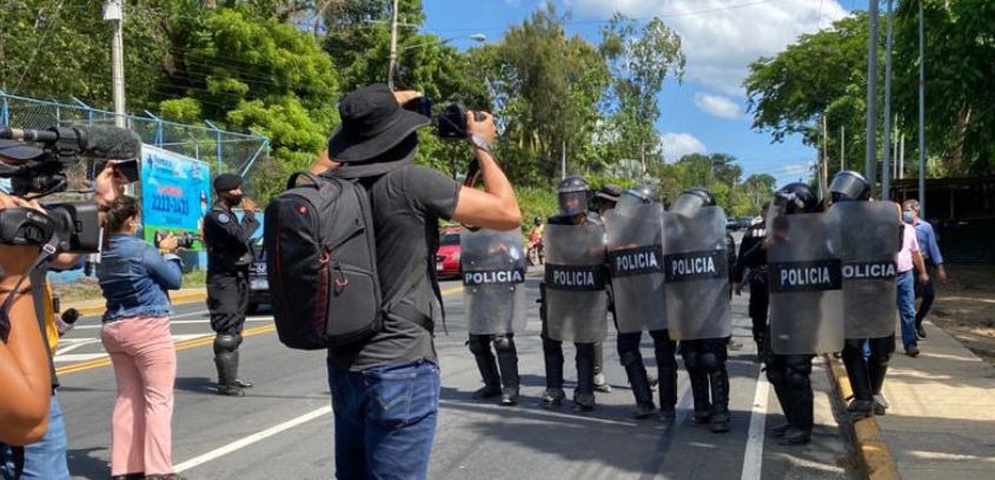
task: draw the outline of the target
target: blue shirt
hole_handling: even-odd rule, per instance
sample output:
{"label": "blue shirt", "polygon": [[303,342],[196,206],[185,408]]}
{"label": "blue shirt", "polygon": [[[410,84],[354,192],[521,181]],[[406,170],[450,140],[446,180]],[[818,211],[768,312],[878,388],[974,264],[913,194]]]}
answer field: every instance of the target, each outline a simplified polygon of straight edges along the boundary
{"label": "blue shirt", "polygon": [[938,247],[935,233],[931,224],[921,218],[915,226],[916,235],[924,260],[929,260],[935,264],[940,265],[944,263],[942,255]]}
{"label": "blue shirt", "polygon": [[99,276],[99,283],[106,301],[106,311],[103,317],[103,322],[138,316],[168,316],[171,312],[170,303],[166,290],[181,288],[182,276],[179,257],[172,255],[163,256],[151,245],[136,237],[123,234],[116,234],[111,237],[108,248],[102,252]]}

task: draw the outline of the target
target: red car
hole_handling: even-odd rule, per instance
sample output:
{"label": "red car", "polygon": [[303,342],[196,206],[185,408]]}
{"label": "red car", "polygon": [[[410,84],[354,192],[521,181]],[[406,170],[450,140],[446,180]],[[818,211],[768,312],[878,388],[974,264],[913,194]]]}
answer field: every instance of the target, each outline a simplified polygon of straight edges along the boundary
{"label": "red car", "polygon": [[436,269],[438,277],[461,276],[460,254],[461,250],[460,243],[460,227],[444,227],[440,232],[440,240],[439,247],[436,253]]}

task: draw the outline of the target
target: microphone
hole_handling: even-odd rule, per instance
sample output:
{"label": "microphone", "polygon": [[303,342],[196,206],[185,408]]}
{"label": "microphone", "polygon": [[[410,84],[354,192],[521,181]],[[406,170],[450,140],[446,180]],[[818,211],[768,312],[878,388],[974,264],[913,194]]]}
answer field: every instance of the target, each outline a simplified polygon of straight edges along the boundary
{"label": "microphone", "polygon": [[0,138],[13,139],[43,143],[47,146],[55,146],[60,153],[71,153],[87,157],[124,160],[133,159],[140,156],[142,142],[140,137],[132,131],[116,127],[95,125],[94,126],[55,127],[43,130],[23,129],[0,127]]}

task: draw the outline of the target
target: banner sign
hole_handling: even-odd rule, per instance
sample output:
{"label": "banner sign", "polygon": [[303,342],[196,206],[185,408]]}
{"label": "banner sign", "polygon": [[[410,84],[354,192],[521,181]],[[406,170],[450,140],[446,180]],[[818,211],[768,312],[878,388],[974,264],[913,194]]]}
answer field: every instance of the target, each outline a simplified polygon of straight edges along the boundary
{"label": "banner sign", "polygon": [[[177,235],[181,232],[191,233],[199,240],[201,236],[202,219],[211,206],[211,173],[207,164],[189,157],[148,145],[143,145],[140,170],[142,194],[141,192],[143,228],[143,236],[146,241],[153,242],[156,230],[170,231]],[[199,241],[195,245],[194,250],[199,250],[203,247]]]}

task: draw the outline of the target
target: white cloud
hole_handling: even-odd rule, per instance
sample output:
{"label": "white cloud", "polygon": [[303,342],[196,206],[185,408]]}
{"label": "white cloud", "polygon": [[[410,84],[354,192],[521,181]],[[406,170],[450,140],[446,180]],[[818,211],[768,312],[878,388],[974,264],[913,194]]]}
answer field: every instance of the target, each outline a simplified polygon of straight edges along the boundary
{"label": "white cloud", "polygon": [[665,162],[675,162],[685,155],[695,153],[707,153],[707,148],[703,142],[694,136],[688,133],[682,133],[671,132],[661,135],[660,140]]}
{"label": "white cloud", "polygon": [[732,100],[726,97],[718,95],[705,94],[700,92],[695,94],[694,101],[695,105],[701,110],[714,116],[729,119],[737,119],[739,116],[739,105]]}
{"label": "white cloud", "polygon": [[741,83],[748,73],[748,65],[762,56],[772,56],[796,40],[799,35],[816,31],[847,15],[839,0],[783,0],[764,2],[740,0],[563,0],[580,16],[607,19],[617,10],[633,18],[644,19],[657,16],[681,35],[683,48],[687,58],[686,79],[699,81],[730,95],[743,95]]}

